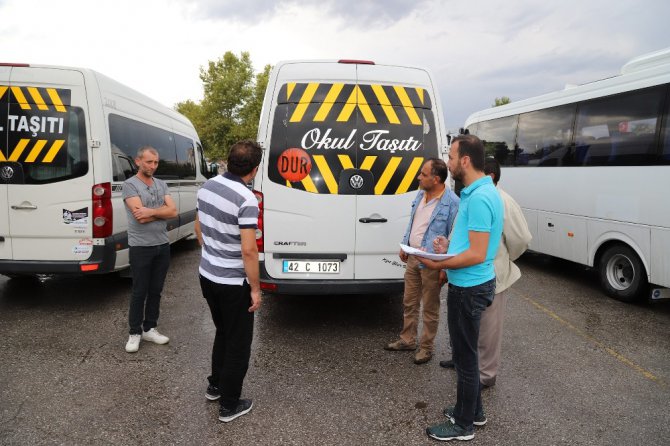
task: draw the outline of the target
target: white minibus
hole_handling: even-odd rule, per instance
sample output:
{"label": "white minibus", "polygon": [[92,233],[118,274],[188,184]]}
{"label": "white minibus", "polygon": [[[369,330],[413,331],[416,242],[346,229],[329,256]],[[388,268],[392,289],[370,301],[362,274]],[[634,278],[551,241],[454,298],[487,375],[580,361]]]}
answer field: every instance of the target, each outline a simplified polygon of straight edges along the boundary
{"label": "white minibus", "polygon": [[670,176],[670,48],[639,57],[624,65],[620,75],[578,86],[570,86],[561,91],[474,113],[466,120],[465,129],[485,141],[487,153],[502,164],[501,186],[521,204],[533,235],[532,250],[597,268],[602,285],[609,295],[624,302],[643,297],[657,299],[670,297]]}
{"label": "white minibus", "polygon": [[128,267],[127,217],[121,197],[123,181],[136,173],[134,158],[139,147],[150,144],[159,151],[160,161],[156,176],[166,181],[179,210],[178,216],[168,222],[170,240],[175,241],[193,234],[197,189],[209,176],[199,139],[191,123],[181,114],[91,69],[4,63],[0,65],[0,273],[13,277],[41,274],[86,274],[116,271]]}

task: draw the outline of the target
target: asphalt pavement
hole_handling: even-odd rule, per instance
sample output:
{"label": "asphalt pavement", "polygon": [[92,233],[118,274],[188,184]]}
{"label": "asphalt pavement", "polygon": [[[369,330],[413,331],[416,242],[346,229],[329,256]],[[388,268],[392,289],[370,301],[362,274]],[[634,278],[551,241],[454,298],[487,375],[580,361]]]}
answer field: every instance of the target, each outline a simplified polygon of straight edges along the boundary
{"label": "asphalt pavement", "polygon": [[[402,321],[401,295],[343,296],[265,296],[261,310],[257,313],[251,363],[242,396],[254,399],[254,409],[247,415],[227,424],[217,422],[217,405],[204,399],[214,328],[197,280],[199,252],[194,242],[182,242],[172,247],[173,260],[163,296],[159,330],[172,338],[166,346],[142,343],[138,354],[125,353],[129,280],[114,275],[79,278],[47,278],[32,281],[10,280],[0,276],[0,444],[5,445],[257,445],[420,445],[437,444],[423,433],[428,425],[443,421],[442,408],[456,400],[456,372],[439,368],[438,360],[449,357],[446,329],[446,288],[442,294],[441,323],[434,360],[424,365],[413,365],[411,352],[386,352],[381,347],[396,338]],[[489,423],[476,431],[474,445],[670,445],[670,302],[633,305],[616,302],[603,294],[592,271],[570,263],[531,254],[521,258],[522,279],[510,290],[503,343],[503,363],[496,386],[484,391],[484,403]]]}

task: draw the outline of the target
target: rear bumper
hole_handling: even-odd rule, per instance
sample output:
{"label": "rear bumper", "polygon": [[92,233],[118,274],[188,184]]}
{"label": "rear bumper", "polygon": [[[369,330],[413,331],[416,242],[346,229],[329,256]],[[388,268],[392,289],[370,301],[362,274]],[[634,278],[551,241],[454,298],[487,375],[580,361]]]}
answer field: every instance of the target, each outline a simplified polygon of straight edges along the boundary
{"label": "rear bumper", "polygon": [[348,280],[328,280],[322,279],[310,280],[276,279],[269,276],[266,269],[263,260],[260,263],[260,276],[261,288],[265,291],[277,294],[310,295],[355,294],[389,294],[402,292],[404,288],[404,279],[398,279]]}
{"label": "rear bumper", "polygon": [[[51,261],[29,260],[0,260],[0,274],[90,274],[105,273],[114,271],[116,259],[116,247],[117,243],[127,244],[127,236],[125,233],[116,236],[106,237],[104,245],[99,245],[93,246],[93,251],[88,259],[80,261]],[[97,270],[82,272],[82,265],[98,265]]]}

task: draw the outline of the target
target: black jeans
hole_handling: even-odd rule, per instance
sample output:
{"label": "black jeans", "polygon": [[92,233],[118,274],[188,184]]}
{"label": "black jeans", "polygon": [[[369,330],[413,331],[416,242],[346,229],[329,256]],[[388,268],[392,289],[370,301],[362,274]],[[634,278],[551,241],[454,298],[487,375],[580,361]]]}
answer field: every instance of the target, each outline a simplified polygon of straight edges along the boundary
{"label": "black jeans", "polygon": [[482,411],[481,391],[479,379],[478,352],[478,340],[481,314],[484,309],[491,304],[495,291],[495,278],[482,284],[470,287],[461,287],[449,284],[447,301],[448,309],[448,325],[452,348],[452,354],[457,374],[457,399],[454,414],[455,423],[467,429],[472,429],[475,413]]}
{"label": "black jeans", "polygon": [[220,404],[227,409],[234,409],[238,404],[249,363],[253,333],[254,314],[247,310],[252,304],[249,284],[245,281],[243,285],[226,285],[213,282],[201,275],[200,282],[203,295],[208,303],[216,330],[211,359],[211,375],[207,378],[210,384],[218,387],[221,394]]}
{"label": "black jeans", "polygon": [[157,326],[161,295],[170,260],[170,245],[166,244],[146,247],[142,246],[129,248],[129,257],[133,284],[129,312],[129,334],[141,334],[143,329],[147,331]]}

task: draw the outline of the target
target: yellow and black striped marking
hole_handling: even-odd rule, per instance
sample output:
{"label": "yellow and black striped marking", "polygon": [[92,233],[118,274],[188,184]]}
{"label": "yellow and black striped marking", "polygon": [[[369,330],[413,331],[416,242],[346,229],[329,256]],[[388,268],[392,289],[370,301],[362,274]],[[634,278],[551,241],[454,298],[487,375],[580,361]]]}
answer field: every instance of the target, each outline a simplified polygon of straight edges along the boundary
{"label": "yellow and black striped marking", "polygon": [[432,105],[425,89],[418,87],[409,87],[397,85],[326,83],[286,83],[280,90],[278,103],[292,103],[297,105],[289,118],[289,122],[293,123],[302,122],[306,119],[317,123],[329,121],[342,122],[349,122],[355,115],[353,110],[358,110],[365,123],[374,124],[378,123],[396,125],[407,123],[419,126],[423,123],[416,109],[431,109]]}
{"label": "yellow and black striped marking", "polygon": [[[392,157],[383,169],[381,177],[375,182],[374,191],[374,195],[391,194],[402,194],[411,190],[410,187],[418,175],[420,169],[424,161],[424,157],[416,157],[412,159],[408,169],[401,172],[398,168],[404,158],[399,157]],[[313,174],[307,176],[299,182],[300,185],[305,191],[313,193],[320,193],[319,189],[312,178],[312,175],[318,178],[322,178],[325,185],[326,193],[333,194],[338,194],[338,183],[324,155],[313,155],[312,157],[318,171]],[[350,157],[341,153],[338,157],[338,173],[346,169],[353,169],[354,166]],[[371,171],[373,166],[379,157],[376,156],[366,156],[359,169]],[[399,185],[391,190],[387,190],[390,182],[393,177],[397,173],[401,175],[401,180]],[[292,187],[296,183],[292,183],[286,180],[286,187]]]}
{"label": "yellow and black striped marking", "polygon": [[[436,128],[430,95],[422,88],[398,85],[339,83],[288,83],[281,86],[274,114],[267,173],[272,181],[285,187],[321,194],[358,195],[388,195],[403,194],[418,188],[417,175],[426,159],[438,156]],[[301,166],[311,166],[296,172],[297,164],[289,166],[286,157],[300,153]],[[350,182],[354,174],[362,178],[361,186],[355,189]]]}
{"label": "yellow and black striped marking", "polygon": [[29,139],[20,139],[18,143],[10,152],[7,158],[0,150],[0,162],[5,161],[15,162],[20,161],[27,163],[52,163],[66,141],[62,139],[50,141],[42,139],[32,141]]}
{"label": "yellow and black striped marking", "polygon": [[62,113],[67,112],[66,107],[70,105],[71,97],[71,91],[67,89],[47,88],[42,87],[20,86],[10,86],[0,85],[0,103],[8,103],[18,104],[22,110],[40,110],[45,111],[49,110]]}
{"label": "yellow and black striped marking", "polygon": [[67,138],[69,128],[69,116],[68,109],[71,103],[71,90],[65,89],[25,86],[14,86],[0,85],[0,129],[2,145],[0,149],[0,162],[7,161],[12,162],[62,164],[66,162]]}

